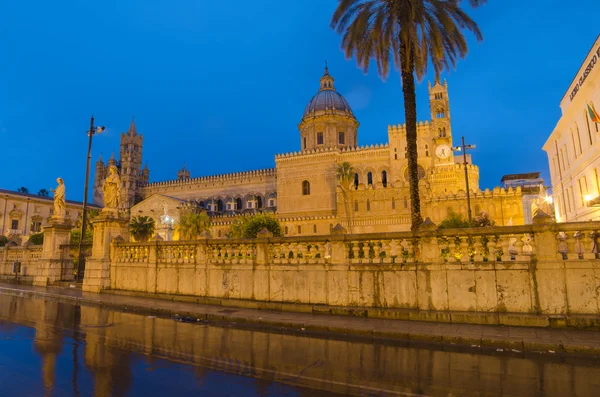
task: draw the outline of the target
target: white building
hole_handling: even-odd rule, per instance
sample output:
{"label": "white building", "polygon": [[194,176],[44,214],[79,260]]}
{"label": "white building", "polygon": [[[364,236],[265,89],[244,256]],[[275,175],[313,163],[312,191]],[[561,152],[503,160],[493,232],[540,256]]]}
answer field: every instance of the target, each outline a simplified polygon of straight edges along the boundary
{"label": "white building", "polygon": [[562,222],[600,220],[600,185],[599,181],[600,165],[600,119],[597,114],[600,110],[600,36],[598,36],[560,103],[562,115],[558,123],[543,147],[548,156],[554,200],[556,220]]}

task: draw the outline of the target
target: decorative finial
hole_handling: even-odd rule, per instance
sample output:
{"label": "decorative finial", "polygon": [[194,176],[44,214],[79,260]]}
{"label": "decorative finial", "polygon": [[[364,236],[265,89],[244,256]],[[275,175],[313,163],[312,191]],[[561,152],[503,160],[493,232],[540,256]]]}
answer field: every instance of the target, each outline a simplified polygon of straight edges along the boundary
{"label": "decorative finial", "polygon": [[328,75],[328,63],[326,59],[325,62],[325,75]]}

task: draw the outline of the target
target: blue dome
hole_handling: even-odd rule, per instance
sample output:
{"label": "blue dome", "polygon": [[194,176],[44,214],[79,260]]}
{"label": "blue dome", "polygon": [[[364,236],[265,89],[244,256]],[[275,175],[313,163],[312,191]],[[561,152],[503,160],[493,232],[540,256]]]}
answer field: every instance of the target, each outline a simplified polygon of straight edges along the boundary
{"label": "blue dome", "polygon": [[352,111],[348,103],[342,95],[337,92],[333,90],[329,89],[330,90],[322,90],[317,93],[309,102],[306,107],[304,112],[304,116],[316,111],[333,110],[333,109],[343,111],[352,114]]}

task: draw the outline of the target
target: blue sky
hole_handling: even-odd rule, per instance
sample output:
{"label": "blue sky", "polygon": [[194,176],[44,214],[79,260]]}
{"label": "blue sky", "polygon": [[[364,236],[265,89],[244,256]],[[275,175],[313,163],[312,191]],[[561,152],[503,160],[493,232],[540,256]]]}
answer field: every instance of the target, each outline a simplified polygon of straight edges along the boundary
{"label": "blue sky", "polygon": [[[283,1],[279,0],[231,1],[179,0],[172,2],[153,0],[104,1],[66,0],[59,1],[0,1],[0,140],[3,168],[0,187],[12,190],[24,185],[31,191],[53,187],[57,176],[64,177],[70,199],[82,199],[89,118],[93,113],[107,131],[93,140],[92,168],[101,151],[105,161],[113,151],[118,155],[120,131],[126,131],[134,114],[139,132],[144,133],[144,161],[148,161],[153,181],[174,178],[185,161],[193,176],[197,176],[273,167],[275,154],[299,150],[298,125],[306,104],[316,92],[326,58],[338,91],[348,99],[360,123],[359,145],[387,142],[387,125],[405,122],[399,74],[393,71],[384,83],[372,68],[367,75],[356,68],[354,60],[344,60],[339,36],[328,27],[337,0]],[[559,1],[555,0],[490,0],[488,5],[471,12],[483,32],[485,41],[478,43],[470,36],[470,53],[455,70],[445,74],[449,85],[452,122],[455,144],[462,136],[478,146],[472,157],[481,170],[480,188],[497,186],[503,174],[541,170],[549,183],[547,159],[541,148],[560,116],[559,102],[598,34],[600,11],[596,0]],[[419,120],[429,119],[427,77],[417,88]]]}

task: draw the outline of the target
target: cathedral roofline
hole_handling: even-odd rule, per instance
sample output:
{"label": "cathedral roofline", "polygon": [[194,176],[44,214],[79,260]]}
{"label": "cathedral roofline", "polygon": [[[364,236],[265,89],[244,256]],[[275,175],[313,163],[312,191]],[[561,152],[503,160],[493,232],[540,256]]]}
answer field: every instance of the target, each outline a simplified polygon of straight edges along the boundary
{"label": "cathedral roofline", "polygon": [[148,183],[143,186],[145,188],[149,188],[190,184],[202,182],[210,182],[223,180],[223,181],[227,180],[252,177],[271,176],[276,176],[276,168],[267,168],[269,169],[264,169],[241,172],[198,177],[186,179],[176,179],[164,181]]}

